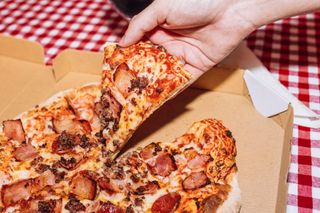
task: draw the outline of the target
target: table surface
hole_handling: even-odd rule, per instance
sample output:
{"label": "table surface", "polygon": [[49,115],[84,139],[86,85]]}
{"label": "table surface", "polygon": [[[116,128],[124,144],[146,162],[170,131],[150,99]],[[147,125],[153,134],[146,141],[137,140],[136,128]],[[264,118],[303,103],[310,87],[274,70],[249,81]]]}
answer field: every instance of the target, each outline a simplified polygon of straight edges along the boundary
{"label": "table surface", "polygon": [[[1,0],[0,5],[0,33],[39,42],[45,47],[45,62],[50,65],[52,60],[61,50],[68,48],[83,49],[93,51],[100,51],[105,41],[117,41],[124,32],[128,23],[118,15],[110,6],[107,0],[84,0],[80,1],[68,0]],[[270,71],[291,93],[317,113],[320,115],[320,13],[316,13],[287,19],[270,24],[252,33],[247,40],[248,45]],[[320,129],[313,129],[295,125],[293,131],[290,171],[288,177],[289,187],[288,191],[287,212],[320,212]]]}

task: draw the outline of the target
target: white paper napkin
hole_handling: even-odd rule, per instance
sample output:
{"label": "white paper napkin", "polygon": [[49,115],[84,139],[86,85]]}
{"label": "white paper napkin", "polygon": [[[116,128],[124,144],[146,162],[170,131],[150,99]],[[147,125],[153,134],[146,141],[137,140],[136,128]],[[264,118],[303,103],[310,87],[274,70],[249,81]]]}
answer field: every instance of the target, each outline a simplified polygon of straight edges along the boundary
{"label": "white paper napkin", "polygon": [[274,78],[262,63],[243,42],[239,47],[224,60],[221,64],[236,66],[248,70],[244,76],[249,92],[256,110],[266,117],[269,117],[282,112],[287,109],[288,103],[290,103],[294,110],[294,122],[298,125],[315,128],[320,128],[320,116],[308,108],[287,90],[278,80]]}

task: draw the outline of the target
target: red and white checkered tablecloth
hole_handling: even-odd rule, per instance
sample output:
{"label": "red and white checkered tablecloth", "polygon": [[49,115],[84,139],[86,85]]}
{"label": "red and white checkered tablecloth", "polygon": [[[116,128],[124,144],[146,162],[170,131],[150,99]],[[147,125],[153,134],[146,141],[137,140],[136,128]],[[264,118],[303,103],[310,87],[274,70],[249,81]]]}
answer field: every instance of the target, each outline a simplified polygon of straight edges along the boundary
{"label": "red and white checkered tablecloth", "polygon": [[[84,49],[98,52],[105,41],[117,41],[125,31],[127,24],[110,6],[106,0],[3,0],[0,3],[0,33],[39,42],[44,46],[46,55],[46,63],[51,65],[51,60],[62,50],[67,48]],[[315,13],[288,19],[271,24],[256,31],[247,40],[248,45],[262,61],[275,77],[279,79],[289,90],[293,94],[318,114],[320,113],[320,13]],[[289,183],[287,212],[320,212],[320,129],[313,129],[295,125],[293,133],[291,166],[288,178]]]}

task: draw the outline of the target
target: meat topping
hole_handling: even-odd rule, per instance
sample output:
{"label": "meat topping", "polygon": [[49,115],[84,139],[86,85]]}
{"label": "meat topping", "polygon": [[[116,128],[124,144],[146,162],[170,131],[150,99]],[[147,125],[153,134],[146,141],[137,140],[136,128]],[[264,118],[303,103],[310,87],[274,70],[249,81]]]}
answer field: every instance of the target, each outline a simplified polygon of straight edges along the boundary
{"label": "meat topping", "polygon": [[190,169],[194,169],[205,168],[206,163],[212,158],[208,155],[196,155],[194,158],[189,161],[188,161],[187,165]]}
{"label": "meat topping", "polygon": [[54,212],[57,202],[56,200],[52,199],[51,199],[47,201],[39,201],[38,204],[38,212],[41,213],[50,213]]}
{"label": "meat topping", "polygon": [[138,187],[135,192],[137,195],[150,194],[154,194],[157,190],[158,188],[159,190],[159,185],[157,181],[151,181],[153,182],[148,182],[146,185]]}
{"label": "meat topping", "polygon": [[86,209],[85,207],[75,196],[71,195],[69,196],[69,200],[65,206],[65,210],[66,209],[70,211],[70,213],[76,213],[80,211],[85,211]]}
{"label": "meat topping", "polygon": [[24,144],[17,148],[13,153],[14,156],[16,160],[21,161],[26,161],[35,158],[38,154],[38,152],[35,147],[34,147],[29,143],[25,144]]}
{"label": "meat topping", "polygon": [[209,179],[203,171],[199,172],[195,172],[190,174],[183,182],[183,188],[186,190],[193,190],[204,186],[210,183]]}
{"label": "meat topping", "polygon": [[82,199],[86,199],[93,200],[95,196],[96,192],[96,182],[93,180],[79,173],[72,178],[71,183],[71,193]]}
{"label": "meat topping", "polygon": [[20,119],[16,119],[18,120],[7,120],[3,122],[3,131],[6,137],[7,137],[10,139],[17,140],[15,141],[21,142],[25,141],[25,133],[23,128],[22,123]]}
{"label": "meat topping", "polygon": [[98,211],[98,213],[124,213],[124,210],[121,208],[115,205],[108,201],[109,202],[102,202],[100,203],[100,207]]}
{"label": "meat topping", "polygon": [[135,79],[133,79],[129,82],[131,82],[131,87],[130,85],[129,91],[131,91],[137,88],[139,93],[141,93],[141,92],[144,88],[148,86],[148,82],[149,83],[147,78],[145,77],[139,77]]}
{"label": "meat topping", "polygon": [[118,124],[120,117],[120,113],[122,109],[122,107],[118,102],[112,95],[110,90],[107,89],[103,89],[100,104],[96,105],[96,107],[99,106],[101,107],[100,113],[98,115],[100,119],[102,129],[110,129],[114,131],[118,130]]}
{"label": "meat topping", "polygon": [[63,157],[62,156],[59,162],[60,165],[64,168],[68,170],[72,170],[73,169],[77,166],[79,162],[73,157],[67,159]]}
{"label": "meat topping", "polygon": [[140,152],[140,154],[139,154],[142,159],[147,160],[151,158],[156,155],[157,155],[158,152],[162,151],[162,149],[160,145],[156,143],[152,143],[143,148]]}
{"label": "meat topping", "polygon": [[127,97],[129,93],[129,89],[131,84],[131,81],[135,79],[135,76],[131,73],[129,68],[127,64],[126,63],[122,63],[117,67],[115,72],[114,75],[114,82],[117,88],[118,88],[125,98]]}
{"label": "meat topping", "polygon": [[170,213],[172,212],[178,207],[181,197],[178,193],[174,192],[170,193],[169,193],[158,198],[153,204],[151,208],[151,212],[154,213]]}
{"label": "meat topping", "polygon": [[65,131],[63,131],[56,139],[53,143],[52,146],[53,153],[54,152],[61,154],[68,152],[73,149],[76,145],[80,143],[79,137],[76,135],[70,134]]}
{"label": "meat topping", "polygon": [[151,169],[151,173],[157,175],[159,175],[165,177],[171,174],[171,172],[177,169],[173,156],[167,153],[160,153],[156,158],[154,165],[149,165]]}

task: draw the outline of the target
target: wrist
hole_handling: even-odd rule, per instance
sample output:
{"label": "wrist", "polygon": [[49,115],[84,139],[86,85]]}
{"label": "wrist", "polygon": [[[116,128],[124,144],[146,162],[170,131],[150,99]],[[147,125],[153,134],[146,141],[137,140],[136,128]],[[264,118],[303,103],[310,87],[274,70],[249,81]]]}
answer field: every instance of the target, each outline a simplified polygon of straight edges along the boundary
{"label": "wrist", "polygon": [[280,19],[289,17],[314,11],[320,8],[319,0],[235,0],[233,8],[235,13],[239,14],[243,19],[250,23],[257,28],[269,23],[276,21]]}

